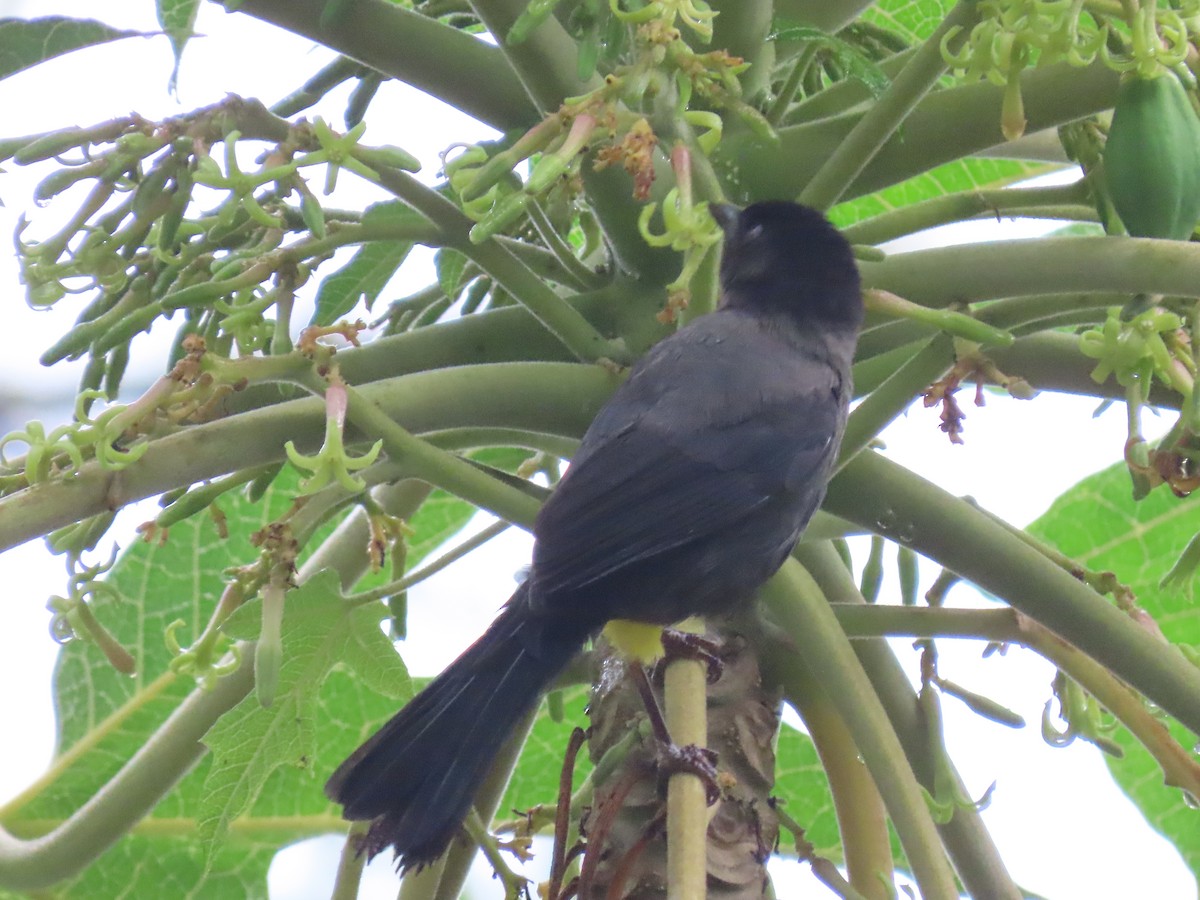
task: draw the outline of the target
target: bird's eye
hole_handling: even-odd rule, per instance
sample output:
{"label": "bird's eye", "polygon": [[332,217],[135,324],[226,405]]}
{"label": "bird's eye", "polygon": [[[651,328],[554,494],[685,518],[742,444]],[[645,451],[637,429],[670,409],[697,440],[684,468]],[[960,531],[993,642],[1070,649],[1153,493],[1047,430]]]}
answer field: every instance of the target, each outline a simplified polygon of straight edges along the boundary
{"label": "bird's eye", "polygon": [[745,239],[749,241],[756,241],[760,240],[764,232],[764,227],[761,223],[751,226],[745,233]]}

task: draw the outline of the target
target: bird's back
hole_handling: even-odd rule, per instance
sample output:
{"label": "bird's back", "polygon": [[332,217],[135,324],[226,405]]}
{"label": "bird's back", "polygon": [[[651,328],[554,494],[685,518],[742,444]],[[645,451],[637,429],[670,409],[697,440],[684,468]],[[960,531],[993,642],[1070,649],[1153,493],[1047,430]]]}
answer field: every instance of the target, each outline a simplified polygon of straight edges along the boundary
{"label": "bird's back", "polygon": [[538,517],[530,602],[548,616],[595,617],[596,627],[613,617],[670,624],[689,615],[725,612],[743,602],[778,567],[820,502],[849,399],[849,367],[832,360],[818,338],[798,332],[790,321],[726,309],[706,316],[654,347],[593,423],[561,484]]}

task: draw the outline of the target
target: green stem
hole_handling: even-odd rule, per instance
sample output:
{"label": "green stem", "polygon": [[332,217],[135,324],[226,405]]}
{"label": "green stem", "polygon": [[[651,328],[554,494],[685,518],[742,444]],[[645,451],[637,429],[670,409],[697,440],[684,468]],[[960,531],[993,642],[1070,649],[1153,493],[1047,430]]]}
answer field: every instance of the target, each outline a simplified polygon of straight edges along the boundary
{"label": "green stem", "polygon": [[777,126],[788,109],[794,97],[801,80],[821,49],[819,42],[810,42],[803,49],[795,61],[777,96],[765,115],[767,119],[773,126]]}
{"label": "green stem", "polygon": [[[804,838],[804,828],[783,810],[777,807],[776,812],[781,828],[788,830],[794,835],[800,860],[808,862],[814,876],[842,900],[871,900],[842,877],[836,865],[830,859],[816,855],[816,848]],[[873,882],[877,889],[876,896],[886,897],[894,896],[894,891],[889,889],[894,883],[885,884],[880,881],[885,871],[891,877],[890,866],[888,870],[879,870],[880,874]],[[848,871],[851,864],[847,861]],[[774,893],[769,896],[774,900]]]}
{"label": "green stem", "polygon": [[[783,126],[793,126],[844,113],[874,100],[871,89],[858,79],[847,79],[830,85],[806,98],[788,110],[783,122]],[[889,79],[894,78],[906,65],[919,48],[911,47],[884,59],[879,64],[880,68]]]}
{"label": "green stem", "polygon": [[[708,807],[704,783],[695,772],[680,771],[670,775],[667,788],[667,874],[673,895],[683,900],[706,897],[708,868],[706,860],[708,820]],[[708,740],[706,667],[697,659],[674,659],[667,665],[664,675],[664,711],[671,738],[680,746],[705,747]]]}
{"label": "green stem", "polygon": [[122,768],[88,802],[51,833],[29,842],[18,840],[0,828],[0,886],[14,891],[35,891],[75,876],[152,810],[177,781],[207,750],[200,741],[215,720],[247,696],[252,686],[252,649],[242,652],[239,668],[207,690],[196,689]]}
{"label": "green stem", "polygon": [[[604,285],[604,279],[577,257],[571,247],[550,221],[541,203],[534,199],[527,205],[526,210],[531,223],[544,243],[564,270],[570,277],[576,290],[582,291],[598,289]],[[506,247],[510,245],[507,241],[503,241]]]}
{"label": "green stem", "polygon": [[548,329],[562,341],[578,359],[585,361],[624,357],[624,350],[618,342],[605,340],[578,310],[559,295],[498,241],[489,240],[477,245],[471,242],[468,235],[472,222],[450,201],[406,173],[396,170],[385,170],[380,173],[382,185],[435,223],[446,236],[447,245],[460,250],[504,287]]}
{"label": "green stem", "polygon": [[561,459],[570,458],[580,444],[577,438],[506,428],[479,428],[463,427],[429,434],[425,437],[433,446],[460,451],[465,451],[495,447],[509,447],[522,448],[546,453]]}
{"label": "green stem", "polygon": [[976,639],[999,643],[1014,643],[1022,640],[1015,612],[1008,609],[968,609],[894,606],[890,605],[832,602],[831,606],[843,629],[851,639],[890,636],[929,638],[955,638]]}
{"label": "green stem", "polygon": [[882,636],[928,638],[966,638],[1006,644],[1020,644],[1038,653],[1062,670],[1094,696],[1139,740],[1160,765],[1168,784],[1200,797],[1200,766],[1172,736],[1164,724],[1151,713],[1142,699],[1123,684],[1101,665],[1027,616],[1012,609],[985,609],[920,608],[842,603],[833,603],[831,607],[850,639]]}
{"label": "green stem", "polygon": [[1200,765],[1191,753],[1174,739],[1164,723],[1149,710],[1144,700],[1098,663],[1026,616],[1016,614],[1017,641],[1033,649],[1051,661],[1093,696],[1128,729],[1153,757],[1162,770],[1166,784],[1179,788],[1193,797],[1200,797]]}
{"label": "green stem", "polygon": [[826,160],[800,194],[800,202],[819,209],[826,209],[836,203],[913,110],[917,104],[933,87],[946,68],[941,46],[943,38],[953,29],[960,29],[962,33],[951,42],[955,47],[965,41],[967,33],[978,17],[975,3],[960,0],[939,25],[879,99],[856,124],[833,155]]}
{"label": "green stem", "polygon": [[175,672],[167,671],[147,684],[143,684],[128,700],[89,730],[86,734],[55,758],[50,768],[17,795],[0,807],[0,822],[13,818],[29,803],[39,796],[82,758],[97,747],[102,740],[115,732],[133,715],[143,709],[162,694],[178,677]]}
{"label": "green stem", "polygon": [[876,317],[881,315],[894,319],[914,322],[987,347],[1012,345],[1013,335],[971,316],[951,309],[936,309],[918,304],[897,296],[889,292],[872,289],[864,292],[863,297],[868,316]]}
{"label": "green stem", "polygon": [[514,873],[501,853],[498,843],[492,836],[476,810],[471,808],[462,826],[472,841],[482,853],[493,872],[493,878],[499,880],[504,889],[505,900],[517,900],[527,894],[528,880]]}
{"label": "green stem", "polygon": [[[999,597],[1083,650],[1195,732],[1200,734],[1200,671],[1176,650],[1165,646],[1088,587],[972,506],[875,453],[859,453],[831,483],[826,504],[830,511],[898,540]],[[871,491],[860,490],[867,483]]]}
{"label": "green stem", "polygon": [[[1085,356],[1079,349],[1079,335],[1056,332],[1042,332],[1018,339],[1011,347],[994,349],[988,356],[1004,371],[1019,374],[1038,390],[1053,390],[1106,399],[1125,399],[1125,391],[1115,379],[1111,378],[1098,385],[1089,375],[1096,365],[1095,360]],[[1179,395],[1169,391],[1157,383],[1152,387],[1150,398],[1153,406],[1178,409],[1181,401]]]}
{"label": "green stem", "polygon": [[1088,197],[1086,182],[1081,179],[1070,184],[1039,187],[974,190],[944,195],[887,212],[847,227],[842,234],[852,243],[877,245],[920,231],[948,223],[966,220],[984,214],[999,216],[1011,210],[1035,211],[1039,208],[1084,203]]}
{"label": "green stem", "polygon": [[488,526],[433,561],[404,577],[379,587],[352,595],[345,598],[346,602],[353,605],[363,605],[383,599],[393,594],[401,592],[427,579],[480,547],[510,527],[510,522],[500,521]]}
{"label": "green stem", "polygon": [[529,243],[518,238],[505,235],[498,235],[494,238],[538,276],[568,288],[575,292],[594,291],[603,288],[610,280],[576,258],[575,264],[571,264],[565,259],[561,259],[548,248]]}
{"label": "green stem", "polygon": [[1102,292],[1089,292],[1076,294],[1039,294],[996,301],[974,308],[973,313],[978,319],[1000,328],[1018,331],[1034,327],[1043,328],[1042,323],[1058,319],[1064,315],[1090,313],[1096,321],[1102,321],[1104,317],[1100,312],[1114,306],[1119,307],[1128,301],[1128,295]]}
{"label": "green stem", "polygon": [[933,338],[898,368],[854,409],[848,418],[839,456],[839,466],[843,466],[863,449],[888,424],[911,404],[914,398],[945,372],[954,361],[952,339],[943,333]]}
{"label": "green stem", "polygon": [[[232,673],[211,685],[194,689],[129,761],[85,804],[51,832],[31,841],[20,841],[0,827],[0,887],[12,890],[37,890],[76,875],[138,823],[206,752],[202,739],[216,720],[248,695],[253,686],[254,644],[242,641],[239,645],[241,663]],[[313,554],[296,575],[301,584],[315,573],[328,568],[338,571],[343,587],[356,581],[367,568],[365,515],[359,513],[346,520]],[[403,506],[402,498],[409,495],[401,489],[387,488],[378,498],[390,513],[406,516],[416,509]]]}
{"label": "green stem", "polygon": [[346,838],[340,855],[333,888],[330,895],[330,900],[354,900],[358,897],[362,874],[366,861],[360,841],[367,833],[369,822],[355,822],[350,825],[346,832]]}
{"label": "green stem", "polygon": [[[389,457],[408,466],[412,475],[442,488],[507,521],[529,526],[532,522],[540,505],[535,499],[500,482],[466,460],[420,439],[397,423],[378,406],[369,400],[357,389],[347,386],[347,420],[370,438],[380,438]],[[323,394],[326,382],[314,373],[298,382],[315,394]]]}
{"label": "green stem", "polygon": [[799,658],[810,667],[837,708],[873,778],[897,832],[923,896],[932,900],[959,897],[954,875],[942,851],[938,833],[913,770],[909,766],[902,747],[873,688],[815,581],[798,563],[790,559],[761,592],[770,615],[794,643]]}
{"label": "green stem", "polygon": [[[517,726],[501,747],[484,782],[474,797],[474,808],[483,822],[491,823],[494,819],[500,802],[537,716],[538,709],[534,709]],[[454,842],[446,855],[434,900],[459,900],[467,873],[476,854],[476,846]]]}

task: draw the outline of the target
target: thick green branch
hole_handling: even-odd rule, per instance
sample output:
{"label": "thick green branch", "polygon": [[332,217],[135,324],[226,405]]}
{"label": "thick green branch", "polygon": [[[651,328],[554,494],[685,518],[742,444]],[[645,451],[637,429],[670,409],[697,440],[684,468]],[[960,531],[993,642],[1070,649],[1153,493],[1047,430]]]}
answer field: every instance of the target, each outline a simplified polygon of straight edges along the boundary
{"label": "thick green branch", "polygon": [[1006,601],[1094,658],[1200,735],[1200,670],[1172,648],[1168,648],[1108,602],[980,511],[878,454],[861,452],[831,483],[827,499],[828,510],[902,542]]}
{"label": "thick green branch", "polygon": [[[783,125],[791,126],[845,113],[860,106],[864,106],[874,101],[870,88],[858,79],[846,79],[830,85],[806,98],[786,111],[782,118]],[[912,47],[886,58],[879,63],[880,70],[889,78],[894,78],[904,67],[920,47]]]}
{"label": "thick green branch", "polygon": [[761,649],[761,658],[770,678],[785,685],[785,699],[795,707],[801,716],[817,750],[827,777],[834,803],[849,881],[864,897],[881,899],[890,896],[885,886],[893,882],[893,859],[884,804],[868,770],[861,763],[856,745],[836,707],[808,668],[802,664],[793,649],[764,635],[756,643]]}
{"label": "thick green branch", "polygon": [[961,32],[955,43],[961,43],[978,17],[975,2],[960,0],[896,77],[883,95],[852,128],[833,155],[827,158],[798,197],[801,202],[819,209],[826,209],[835,204],[888,140],[893,136],[916,105],[933,87],[946,68],[941,49],[942,40],[953,28]]}
{"label": "thick green branch", "polygon": [[[425,370],[470,364],[533,361],[572,362],[571,352],[523,307],[514,306],[475,314],[370,342],[359,348],[340,351],[337,359],[343,375],[349,382],[357,384]],[[623,277],[601,290],[570,299],[600,333],[618,336],[632,354],[639,354],[666,334],[668,330],[654,318],[663,300],[654,286]],[[269,396],[250,390],[234,396],[227,405],[229,412],[241,412],[279,399],[273,388]]]}
{"label": "thick green branch", "polygon": [[[304,398],[189,428],[153,441],[138,462],[118,472],[106,471],[94,462],[86,465],[73,477],[39,484],[0,500],[0,549],[5,549],[72,522],[178,487],[223,475],[233,470],[283,459],[283,443],[290,438],[303,453],[320,447],[324,429],[324,405],[320,398]],[[465,427],[502,427],[578,438],[619,380],[604,367],[553,363],[513,363],[484,366],[459,366],[390,379],[361,387],[361,393],[387,416],[415,434]]]}
{"label": "thick green branch", "polygon": [[29,891],[43,888],[77,874],[152,810],[178,779],[207,752],[201,740],[216,719],[243,699],[252,688],[253,651],[243,653],[240,667],[209,690],[196,689],[174,712],[147,743],[86,804],[50,834],[28,841],[19,841],[0,828],[0,885],[11,890]]}
{"label": "thick green branch", "polygon": [[551,288],[500,242],[491,239],[476,245],[469,240],[468,233],[473,223],[449,200],[406,173],[396,170],[381,171],[380,183],[433,222],[445,234],[445,245],[457,248],[505,287],[514,297],[567,346],[578,359],[592,361],[602,358],[620,358],[624,350],[613,342],[605,340],[579,311]]}
{"label": "thick green branch", "polygon": [[596,75],[584,81],[578,77],[578,46],[552,14],[523,41],[515,45],[508,42],[507,37],[512,25],[528,5],[527,0],[471,0],[471,5],[494,37],[523,84],[526,92],[542,112],[553,112],[568,97],[580,95],[600,86],[601,80]]}
{"label": "thick green branch", "polygon": [[[1004,87],[979,83],[934,92],[923,99],[904,122],[902,134],[893,135],[850,187],[844,199],[870,193],[949,162],[978,153],[1004,142],[999,126]],[[716,151],[717,170],[729,180],[729,196],[758,198],[795,198],[812,178],[822,161],[833,155],[862,116],[858,111],[782,129],[779,143],[769,143],[744,133],[727,135]],[[1119,76],[1101,65],[1078,69],[1062,64],[1027,71],[1021,81],[1029,132],[1050,128],[1112,107]]]}
{"label": "thick green branch", "polygon": [[[347,419],[370,439],[380,438],[389,457],[408,466],[412,476],[436,485],[507,521],[527,526],[531,525],[540,505],[533,497],[515,490],[464,459],[416,437],[354,388],[347,388]],[[309,390],[320,391],[323,384],[314,374]]]}
{"label": "thick green branch", "polygon": [[341,4],[337,13],[323,22],[328,0],[245,0],[237,5],[238,10],[310,39],[443,100],[496,129],[503,130],[532,125],[539,117],[511,66],[497,48],[466,33],[383,0],[362,0]]}
{"label": "thick green branch", "polygon": [[[988,356],[1006,373],[1022,376],[1038,390],[1054,390],[1102,398],[1123,400],[1126,396],[1125,389],[1111,377],[1099,385],[1089,376],[1097,362],[1079,351],[1079,335],[1056,332],[1044,332],[1018,339],[1012,346],[991,351]],[[1150,402],[1157,407],[1179,409],[1180,396],[1156,383],[1151,387]]]}
{"label": "thick green branch", "polygon": [[865,287],[885,289],[923,305],[939,307],[954,302],[970,302],[1051,293],[1118,292],[1200,297],[1200,243],[1108,236],[1049,238],[971,244],[891,255],[881,262],[860,262]]}
{"label": "thick green branch", "polygon": [[[843,235],[853,243],[877,245],[926,229],[953,222],[965,221],[984,214],[999,216],[1005,213],[1015,215],[1018,209],[1024,215],[1035,215],[1038,208],[1086,203],[1088,195],[1086,182],[1080,180],[1070,184],[1039,187],[974,190],[948,194],[893,210],[847,227]],[[1094,219],[1095,208],[1087,207]]]}
{"label": "thick green branch", "polygon": [[848,603],[836,603],[831,607],[849,637],[902,636],[926,638],[966,638],[1006,644],[1020,644],[1034,650],[1062,670],[1098,700],[1141,742],[1162,768],[1166,783],[1200,797],[1200,764],[1171,735],[1167,728],[1147,707],[1143,700],[1098,663],[1029,617],[1012,609],[965,609],[889,606]]}
{"label": "thick green branch", "polygon": [[843,718],[883,798],[924,898],[958,898],[957,886],[920,787],[888,718],[819,587],[799,564],[790,559],[761,592],[772,619],[787,633],[805,664],[811,668]]}
{"label": "thick green branch", "polygon": [[[906,674],[887,641],[861,637],[853,642],[853,646],[902,743],[910,763],[923,785],[930,791],[935,789],[928,730],[919,710],[917,698]],[[1020,900],[1024,895],[1014,884],[994,843],[985,828],[977,811],[959,807],[949,821],[939,826],[940,834],[969,895],[1004,900]],[[848,611],[850,607],[869,608],[840,557],[828,542],[799,545],[795,555],[818,583],[835,610]],[[965,794],[965,789],[959,780],[959,789]]]}
{"label": "thick green branch", "polygon": [[976,317],[982,321],[1018,334],[1046,327],[1043,323],[1059,319],[1066,315],[1089,313],[1093,322],[1102,322],[1105,316],[1103,311],[1110,307],[1121,307],[1129,300],[1128,295],[1103,292],[1089,292],[1076,294],[1055,294],[1031,295],[992,302],[974,309]]}

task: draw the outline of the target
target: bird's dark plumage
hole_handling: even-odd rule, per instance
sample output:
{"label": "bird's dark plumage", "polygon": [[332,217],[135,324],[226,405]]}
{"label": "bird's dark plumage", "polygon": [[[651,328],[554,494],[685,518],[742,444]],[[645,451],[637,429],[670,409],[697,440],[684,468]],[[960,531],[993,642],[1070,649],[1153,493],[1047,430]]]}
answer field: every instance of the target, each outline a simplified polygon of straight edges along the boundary
{"label": "bird's dark plumage", "polygon": [[850,368],[862,312],[859,278],[849,245],[820,213],[788,202],[765,202],[744,209],[717,205],[712,212],[725,232],[720,307],[652,347],[590,426],[565,476],[537,518],[531,573],[484,635],[336,770],[325,788],[350,820],[373,820],[367,843],[370,853],[392,845],[402,866],[423,865],[441,854],[455,835],[500,745],[587,639],[616,618],[668,625],[695,614],[726,614],[748,600],[782,563],[822,499],[843,431],[851,389]]}

